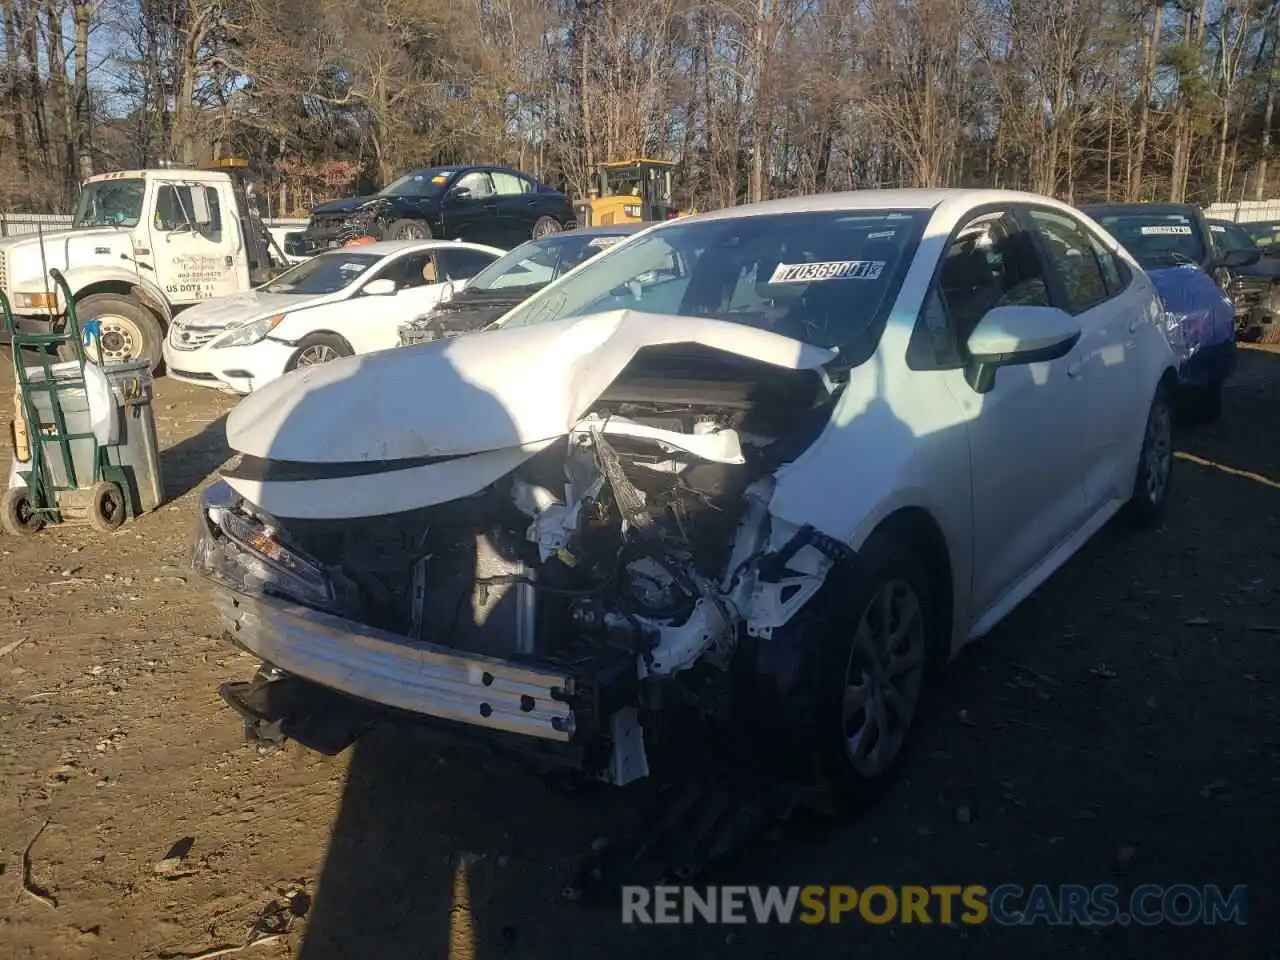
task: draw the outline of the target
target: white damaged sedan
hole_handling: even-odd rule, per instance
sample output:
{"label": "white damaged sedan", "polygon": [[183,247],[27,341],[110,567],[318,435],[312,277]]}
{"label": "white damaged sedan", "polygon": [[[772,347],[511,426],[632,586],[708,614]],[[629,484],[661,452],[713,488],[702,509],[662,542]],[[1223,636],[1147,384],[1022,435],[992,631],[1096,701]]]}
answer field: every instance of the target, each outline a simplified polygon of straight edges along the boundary
{"label": "white damaged sedan", "polygon": [[1165,506],[1173,462],[1170,398],[1176,372],[1157,295],[1144,273],[1104,230],[1068,206],[1039,196],[1000,191],[858,191],[740,207],[659,224],[556,281],[481,333],[307,368],[269,384],[230,413],[226,436],[239,458],[203,496],[194,564],[214,586],[216,609],[234,642],[263,663],[255,678],[222,691],[252,728],[336,751],[382,715],[463,729],[617,785],[646,776],[655,757],[705,723],[748,749],[780,777],[850,794],[886,781],[902,752],[932,671],[995,625],[1117,513],[1152,524]]}
{"label": "white damaged sedan", "polygon": [[244,293],[210,300],[182,312],[173,320],[161,350],[169,377],[234,393],[247,394],[295,368],[398,346],[398,327],[428,313],[432,307],[464,287],[470,279],[505,252],[497,248],[458,241],[421,240],[377,242],[335,250],[304,260],[260,288]]}

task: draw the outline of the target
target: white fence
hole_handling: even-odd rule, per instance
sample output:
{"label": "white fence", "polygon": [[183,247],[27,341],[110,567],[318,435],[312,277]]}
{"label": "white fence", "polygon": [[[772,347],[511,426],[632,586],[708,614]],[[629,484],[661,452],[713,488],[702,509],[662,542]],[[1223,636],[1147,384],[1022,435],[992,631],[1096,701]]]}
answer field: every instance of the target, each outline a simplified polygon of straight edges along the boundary
{"label": "white fence", "polygon": [[1242,201],[1234,203],[1213,203],[1204,208],[1205,215],[1210,218],[1228,220],[1240,223],[1251,222],[1280,221],[1280,199],[1275,200],[1251,201]]}
{"label": "white fence", "polygon": [[[0,238],[14,236],[36,234],[43,231],[51,231],[69,228],[72,224],[73,217],[69,215],[27,214],[0,213]],[[277,218],[269,218],[264,221],[269,228],[284,229],[303,229],[307,224],[307,219]]]}

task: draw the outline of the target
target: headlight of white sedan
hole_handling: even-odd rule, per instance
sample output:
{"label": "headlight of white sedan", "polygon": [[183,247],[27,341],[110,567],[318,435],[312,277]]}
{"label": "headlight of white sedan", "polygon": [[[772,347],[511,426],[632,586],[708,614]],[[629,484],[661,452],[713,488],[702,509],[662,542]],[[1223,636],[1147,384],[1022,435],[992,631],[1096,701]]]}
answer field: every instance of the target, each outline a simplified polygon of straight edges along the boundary
{"label": "headlight of white sedan", "polygon": [[259,342],[265,338],[284,318],[284,313],[248,323],[232,331],[215,341],[211,346],[215,348],[220,348],[249,345]]}

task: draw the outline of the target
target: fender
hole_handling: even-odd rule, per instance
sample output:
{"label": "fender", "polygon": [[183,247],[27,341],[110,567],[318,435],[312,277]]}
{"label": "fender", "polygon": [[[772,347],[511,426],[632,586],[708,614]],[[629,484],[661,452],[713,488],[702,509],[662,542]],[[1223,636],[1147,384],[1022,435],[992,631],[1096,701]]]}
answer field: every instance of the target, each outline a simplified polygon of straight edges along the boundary
{"label": "fender", "polygon": [[[70,269],[64,272],[68,284],[77,300],[90,288],[105,283],[128,285],[133,295],[160,316],[166,329],[172,319],[173,311],[166,296],[158,285],[132,271],[114,267],[95,266]],[[64,306],[59,302],[60,309]]]}

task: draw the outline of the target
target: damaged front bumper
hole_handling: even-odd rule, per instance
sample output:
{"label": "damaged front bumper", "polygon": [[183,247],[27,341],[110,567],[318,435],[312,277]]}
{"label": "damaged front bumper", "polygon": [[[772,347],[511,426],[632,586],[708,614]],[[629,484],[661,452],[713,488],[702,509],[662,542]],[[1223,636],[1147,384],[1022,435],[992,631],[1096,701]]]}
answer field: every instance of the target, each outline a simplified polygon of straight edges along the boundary
{"label": "damaged front bumper", "polygon": [[570,742],[577,728],[575,711],[566,699],[575,693],[575,679],[565,671],[514,663],[416,641],[268,596],[254,597],[215,584],[215,607],[224,627],[238,645],[280,671],[357,699],[413,713],[553,741]]}

